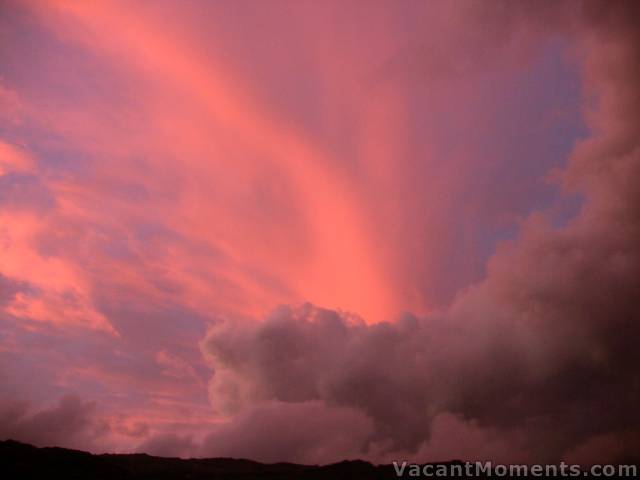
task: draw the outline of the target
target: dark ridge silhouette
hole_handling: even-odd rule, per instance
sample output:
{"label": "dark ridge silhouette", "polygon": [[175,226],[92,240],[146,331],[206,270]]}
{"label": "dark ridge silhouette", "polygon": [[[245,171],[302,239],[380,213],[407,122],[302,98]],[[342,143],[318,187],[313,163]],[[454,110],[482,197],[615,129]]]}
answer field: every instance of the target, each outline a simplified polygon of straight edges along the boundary
{"label": "dark ridge silhouette", "polygon": [[[157,457],[144,454],[92,454],[87,452],[55,447],[40,448],[12,440],[0,441],[0,460],[2,467],[0,478],[11,480],[33,479],[98,480],[213,480],[237,479],[320,480],[365,480],[411,478],[430,478],[423,475],[411,476],[408,466],[400,478],[392,465],[376,465],[360,460],[345,461],[323,466],[286,463],[265,464],[245,459],[223,458],[188,459]],[[464,465],[459,460],[427,464],[436,467],[440,465]],[[490,477],[484,475],[461,478],[509,478],[508,476]],[[581,478],[596,478],[589,475],[580,475]],[[431,478],[441,478],[434,474]]]}
{"label": "dark ridge silhouette", "polygon": [[[55,478],[62,478],[70,480],[128,480],[139,479],[168,480],[241,479],[245,480],[260,479],[296,480],[300,479],[367,480],[400,478],[396,475],[392,465],[376,466],[361,460],[345,461],[323,466],[286,463],[264,464],[244,459],[222,458],[200,459],[187,459],[156,457],[145,454],[104,454],[96,455],[82,451],[53,447],[40,448],[12,440],[0,441],[0,460],[2,464],[2,478],[14,480],[32,478],[46,479]],[[404,478],[412,478],[405,473]]]}

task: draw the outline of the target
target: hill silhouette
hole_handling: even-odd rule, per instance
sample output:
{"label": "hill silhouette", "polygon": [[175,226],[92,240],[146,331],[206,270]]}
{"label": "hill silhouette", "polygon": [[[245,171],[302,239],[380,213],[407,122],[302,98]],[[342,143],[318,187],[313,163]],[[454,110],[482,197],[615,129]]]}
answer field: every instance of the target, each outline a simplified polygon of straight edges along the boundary
{"label": "hill silhouette", "polygon": [[41,479],[60,478],[71,480],[137,480],[141,479],[168,480],[256,479],[300,480],[313,479],[398,479],[392,465],[377,466],[361,460],[345,461],[323,466],[286,463],[263,464],[252,460],[228,458],[186,459],[157,457],[141,453],[133,454],[93,454],[83,451],[54,447],[39,448],[31,445],[11,440],[0,441],[0,457],[4,471],[3,478],[14,479],[37,478]]}
{"label": "hill silhouette", "polygon": [[[40,448],[13,440],[0,441],[0,460],[2,467],[2,479],[26,479],[105,480],[237,480],[269,479],[288,480],[352,480],[365,480],[415,478],[407,468],[401,478],[397,475],[393,465],[376,465],[360,460],[352,460],[326,465],[302,465],[290,463],[265,464],[245,459],[225,458],[198,458],[188,459],[157,457],[142,453],[130,454],[93,454],[83,451],[54,447]],[[458,460],[427,464],[435,466],[463,464]],[[490,477],[484,475],[464,478],[509,478],[508,476]],[[581,478],[592,478],[585,474]],[[430,478],[425,475],[418,478]]]}

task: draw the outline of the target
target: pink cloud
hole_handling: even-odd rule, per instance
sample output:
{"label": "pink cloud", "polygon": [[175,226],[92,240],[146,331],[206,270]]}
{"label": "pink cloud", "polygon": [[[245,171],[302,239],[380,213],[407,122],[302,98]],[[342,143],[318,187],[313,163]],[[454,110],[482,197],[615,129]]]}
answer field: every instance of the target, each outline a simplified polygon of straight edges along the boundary
{"label": "pink cloud", "polygon": [[[143,450],[160,454],[248,456],[266,461],[328,462],[351,456],[383,461],[402,454],[419,459],[451,455],[540,460],[592,456],[594,450],[617,456],[623,439],[636,442],[637,360],[631,341],[637,336],[635,286],[638,275],[638,104],[637,33],[630,21],[638,12],[634,2],[583,2],[577,12],[569,2],[417,3],[382,2],[364,9],[356,3],[300,3],[266,7],[255,3],[135,4],[116,2],[10,2],[0,28],[9,40],[1,45],[0,122],[0,330],[3,379],[35,406],[4,417],[2,434],[40,443],[64,444],[65,434],[92,449]],[[568,195],[545,181],[552,169]],[[579,192],[584,203],[578,208],[569,192]],[[283,432],[276,440],[263,432],[278,428]],[[57,406],[44,405],[49,398],[63,398]],[[84,400],[64,394],[79,390]]]}

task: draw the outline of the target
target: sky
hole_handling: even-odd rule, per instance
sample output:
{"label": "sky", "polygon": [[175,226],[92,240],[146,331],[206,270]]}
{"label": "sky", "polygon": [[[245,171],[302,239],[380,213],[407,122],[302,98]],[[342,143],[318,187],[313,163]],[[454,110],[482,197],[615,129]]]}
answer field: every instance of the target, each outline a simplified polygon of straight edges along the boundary
{"label": "sky", "polygon": [[0,0],[0,437],[101,452],[141,452],[174,456],[236,456],[271,462],[327,463],[344,459],[434,461],[454,458],[538,462],[617,462],[637,453],[640,440],[638,349],[640,254],[640,33],[631,20],[640,13],[634,1],[339,1]]}

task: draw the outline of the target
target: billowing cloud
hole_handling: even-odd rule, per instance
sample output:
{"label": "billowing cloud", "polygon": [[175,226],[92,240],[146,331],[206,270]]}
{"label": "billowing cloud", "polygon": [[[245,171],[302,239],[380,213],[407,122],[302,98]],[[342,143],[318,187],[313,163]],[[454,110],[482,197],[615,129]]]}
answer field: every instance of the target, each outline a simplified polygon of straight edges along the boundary
{"label": "billowing cloud", "polygon": [[60,399],[57,405],[34,412],[27,403],[5,397],[0,404],[0,438],[11,438],[41,446],[61,446],[69,448],[85,449],[89,446],[93,445],[94,441],[107,433],[109,428],[107,424],[97,421],[94,415],[95,404],[84,401],[77,396],[69,395]]}
{"label": "billowing cloud", "polygon": [[226,423],[214,429],[204,440],[199,453],[203,456],[217,456],[251,458],[266,462],[275,462],[283,460],[283,452],[288,452],[286,457],[301,463],[328,463],[347,458],[357,458],[365,448],[372,431],[371,421],[356,409],[328,407],[321,402],[306,402],[286,403],[276,402],[263,404],[245,412],[230,423]]}

